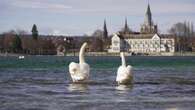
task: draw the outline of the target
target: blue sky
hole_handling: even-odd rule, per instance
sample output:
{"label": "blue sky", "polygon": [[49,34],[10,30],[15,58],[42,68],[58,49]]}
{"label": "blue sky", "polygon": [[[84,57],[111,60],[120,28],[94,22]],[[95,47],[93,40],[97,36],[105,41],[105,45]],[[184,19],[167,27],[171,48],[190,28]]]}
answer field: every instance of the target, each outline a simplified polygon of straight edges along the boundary
{"label": "blue sky", "polygon": [[[0,33],[8,31],[12,29],[18,29],[25,30],[30,33],[33,24],[37,24],[40,34],[45,34],[68,35],[75,35],[90,34],[96,29],[102,29],[104,18],[107,22],[107,27],[110,34],[119,30],[124,26],[125,16],[128,20],[128,23],[130,28],[136,31],[139,31],[140,26],[144,21],[144,16],[147,8],[148,0],[0,0]],[[195,23],[195,0],[149,0],[153,16],[154,23],[158,24],[160,32],[165,33],[171,25],[177,22],[183,22],[184,20],[191,21]]]}

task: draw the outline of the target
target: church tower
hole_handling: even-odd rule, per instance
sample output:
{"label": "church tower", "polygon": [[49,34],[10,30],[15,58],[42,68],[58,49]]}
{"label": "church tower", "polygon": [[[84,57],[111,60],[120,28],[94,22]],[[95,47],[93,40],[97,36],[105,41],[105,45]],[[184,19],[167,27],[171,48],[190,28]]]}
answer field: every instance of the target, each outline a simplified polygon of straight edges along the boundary
{"label": "church tower", "polygon": [[157,33],[157,25],[155,25],[153,24],[152,15],[150,7],[150,4],[148,4],[147,10],[145,14],[144,24],[141,25],[141,29],[140,32],[144,34],[148,34]]}
{"label": "church tower", "polygon": [[122,28],[120,32],[119,30],[119,33],[124,34],[130,34],[132,32],[128,25],[127,20],[127,18],[125,18],[125,24],[123,28]]}
{"label": "church tower", "polygon": [[125,20],[124,32],[127,33],[131,32],[130,31],[127,21],[127,17]]}
{"label": "church tower", "polygon": [[106,20],[104,20],[103,33],[103,38],[106,39],[108,38],[108,33],[106,24]]}
{"label": "church tower", "polygon": [[148,3],[147,11],[146,11],[144,24],[149,25],[149,26],[153,25],[152,16],[151,10],[150,9],[150,5]]}

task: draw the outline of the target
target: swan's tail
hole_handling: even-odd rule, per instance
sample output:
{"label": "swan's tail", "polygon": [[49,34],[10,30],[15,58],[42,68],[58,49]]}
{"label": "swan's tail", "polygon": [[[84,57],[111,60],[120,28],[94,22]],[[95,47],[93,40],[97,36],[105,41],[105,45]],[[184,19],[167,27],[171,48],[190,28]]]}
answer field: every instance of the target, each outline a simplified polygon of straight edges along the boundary
{"label": "swan's tail", "polygon": [[79,56],[79,61],[80,63],[84,63],[85,61],[84,59],[84,55],[85,49],[87,45],[86,41],[81,47],[80,49]]}
{"label": "swan's tail", "polygon": [[124,52],[121,52],[120,55],[122,63],[122,66],[126,66],[126,63],[125,59]]}

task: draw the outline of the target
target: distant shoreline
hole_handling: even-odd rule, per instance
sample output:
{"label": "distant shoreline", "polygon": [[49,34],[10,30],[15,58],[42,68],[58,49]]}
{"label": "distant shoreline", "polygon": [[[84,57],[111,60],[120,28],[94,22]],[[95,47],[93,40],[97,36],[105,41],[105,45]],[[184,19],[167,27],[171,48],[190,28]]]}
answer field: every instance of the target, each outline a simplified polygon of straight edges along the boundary
{"label": "distant shoreline", "polygon": [[[147,55],[142,54],[138,55],[132,55],[129,53],[125,53],[126,56],[195,56],[195,52],[187,52],[179,53],[181,52],[178,52],[174,53],[159,53]],[[0,57],[5,57],[7,56],[12,57],[27,56],[58,56],[58,55],[36,55],[27,54],[7,53],[0,53]],[[99,52],[88,52],[87,51],[86,56],[119,56],[119,53],[115,53]],[[75,53],[69,53],[65,54],[64,56],[77,56],[80,54],[77,52]],[[59,55],[60,56],[63,56],[63,55]]]}

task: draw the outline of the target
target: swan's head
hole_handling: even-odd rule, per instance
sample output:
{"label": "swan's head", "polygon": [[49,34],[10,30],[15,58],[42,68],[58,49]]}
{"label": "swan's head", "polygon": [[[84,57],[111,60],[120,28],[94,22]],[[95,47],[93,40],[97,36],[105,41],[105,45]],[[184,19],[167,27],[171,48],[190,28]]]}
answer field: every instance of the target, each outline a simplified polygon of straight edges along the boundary
{"label": "swan's head", "polygon": [[74,74],[78,72],[79,70],[79,64],[72,62],[71,62],[69,66],[69,72],[72,74]]}
{"label": "swan's head", "polygon": [[87,42],[84,42],[82,46],[82,47],[86,47],[88,45]]}

